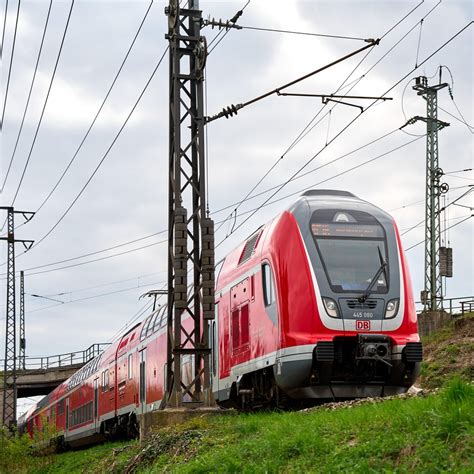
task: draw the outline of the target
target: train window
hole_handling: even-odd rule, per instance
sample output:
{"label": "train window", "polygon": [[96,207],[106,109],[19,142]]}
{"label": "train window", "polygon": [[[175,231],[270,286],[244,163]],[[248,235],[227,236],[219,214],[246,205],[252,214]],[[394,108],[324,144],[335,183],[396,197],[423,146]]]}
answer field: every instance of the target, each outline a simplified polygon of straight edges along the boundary
{"label": "train window", "polygon": [[265,306],[271,306],[275,301],[275,294],[272,273],[271,269],[270,264],[266,263],[262,265],[262,279],[264,299]]}
{"label": "train window", "polygon": [[144,339],[145,338],[147,334],[148,328],[149,327],[152,315],[150,315],[145,321],[143,324],[140,336],[140,339]]}
{"label": "train window", "polygon": [[[378,275],[377,281],[373,284],[372,293],[387,293],[389,284],[389,260],[387,251],[385,230],[375,217],[363,211],[336,209],[321,209],[314,212],[311,218],[310,227],[322,264],[332,290],[339,293],[346,292],[364,292],[374,277]],[[383,273],[378,271],[383,268]]]}
{"label": "train window", "polygon": [[233,351],[235,352],[249,344],[249,307],[247,303],[240,308],[236,309],[232,311],[232,337]]}
{"label": "train window", "polygon": [[129,354],[128,357],[128,379],[132,379],[133,377],[133,354]]}
{"label": "train window", "polygon": [[59,416],[63,415],[64,411],[64,399],[62,400],[60,400],[57,405],[57,416]]}
{"label": "train window", "polygon": [[243,346],[248,344],[249,342],[249,307],[247,303],[246,305],[242,306],[240,312],[240,333],[240,345]]}
{"label": "train window", "polygon": [[232,323],[232,345],[234,350],[236,350],[239,346],[239,313],[240,313],[239,309],[237,309],[232,311],[232,315],[231,319]]}
{"label": "train window", "polygon": [[164,320],[165,307],[161,307],[156,313],[153,324],[153,332],[155,332],[159,330],[162,326],[163,318]]}

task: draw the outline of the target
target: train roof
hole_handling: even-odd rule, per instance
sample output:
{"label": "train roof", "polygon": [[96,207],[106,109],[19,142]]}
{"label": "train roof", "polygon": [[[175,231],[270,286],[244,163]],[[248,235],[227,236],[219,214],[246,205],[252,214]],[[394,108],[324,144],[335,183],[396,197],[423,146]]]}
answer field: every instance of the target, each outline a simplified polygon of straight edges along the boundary
{"label": "train roof", "polygon": [[349,197],[359,199],[358,197],[351,193],[347,191],[338,190],[322,189],[316,189],[312,190],[309,190],[303,193],[300,197],[324,196],[326,197],[328,196]]}

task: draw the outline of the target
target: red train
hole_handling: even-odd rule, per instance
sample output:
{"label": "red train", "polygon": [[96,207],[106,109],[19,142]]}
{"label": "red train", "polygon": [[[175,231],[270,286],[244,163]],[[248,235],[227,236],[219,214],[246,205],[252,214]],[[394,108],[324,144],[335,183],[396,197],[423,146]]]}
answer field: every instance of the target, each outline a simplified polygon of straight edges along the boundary
{"label": "red train", "polygon": [[[392,218],[382,210],[344,191],[316,190],[305,193],[288,209],[260,228],[216,266],[216,318],[211,322],[212,368],[212,385],[215,398],[222,406],[286,406],[302,401],[387,395],[405,392],[414,382],[419,372],[422,353],[409,274],[398,231]],[[31,435],[49,425],[55,425],[60,443],[80,444],[120,432],[136,434],[139,417],[145,412],[159,409],[164,394],[166,353],[166,308],[162,307],[131,329],[101,355],[90,362],[31,409],[19,422]]]}

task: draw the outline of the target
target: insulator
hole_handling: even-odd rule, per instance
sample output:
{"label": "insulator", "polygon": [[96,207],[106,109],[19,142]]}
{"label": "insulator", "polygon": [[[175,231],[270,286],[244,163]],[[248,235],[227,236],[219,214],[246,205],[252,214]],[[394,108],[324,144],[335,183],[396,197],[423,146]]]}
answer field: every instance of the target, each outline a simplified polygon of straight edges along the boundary
{"label": "insulator", "polygon": [[233,104],[229,106],[225,108],[224,108],[221,114],[226,118],[232,117],[233,115],[237,115],[238,111],[238,108],[234,105]]}

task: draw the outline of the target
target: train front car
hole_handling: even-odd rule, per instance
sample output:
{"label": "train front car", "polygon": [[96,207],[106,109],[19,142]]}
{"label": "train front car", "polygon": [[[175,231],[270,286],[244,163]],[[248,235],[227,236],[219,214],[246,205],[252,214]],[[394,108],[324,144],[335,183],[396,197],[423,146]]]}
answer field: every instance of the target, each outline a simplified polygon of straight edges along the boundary
{"label": "train front car", "polygon": [[[403,393],[414,383],[419,372],[422,355],[422,347],[418,336],[416,315],[408,270],[397,229],[391,216],[375,206],[346,191],[308,191],[290,210],[296,222],[308,266],[300,271],[310,274],[313,301],[301,314],[295,314],[289,306],[287,312],[289,333],[286,333],[283,320],[283,333],[289,336],[288,342],[283,340],[281,345],[291,347],[294,343],[291,327],[294,320],[303,318],[318,321],[308,333],[295,335],[296,339],[303,339],[301,355],[310,339],[311,357],[290,361],[291,357],[280,357],[276,378],[278,383],[284,387],[291,396],[299,398],[336,398],[378,396]],[[291,266],[291,253],[279,256],[280,265],[287,257]],[[288,292],[295,291],[288,284]]]}
{"label": "train front car", "polygon": [[347,192],[318,190],[305,193],[294,205],[257,231],[245,242],[227,256],[219,273],[216,287],[217,317],[211,328],[218,345],[213,360],[213,387],[216,398],[221,403],[255,406],[267,403],[292,404],[294,400],[325,399],[380,396],[405,392],[414,382],[419,372],[422,350],[418,335],[416,316],[408,271],[397,229],[392,219],[387,213]]}

